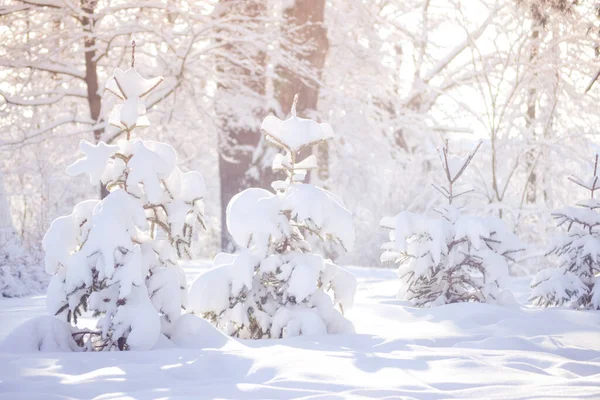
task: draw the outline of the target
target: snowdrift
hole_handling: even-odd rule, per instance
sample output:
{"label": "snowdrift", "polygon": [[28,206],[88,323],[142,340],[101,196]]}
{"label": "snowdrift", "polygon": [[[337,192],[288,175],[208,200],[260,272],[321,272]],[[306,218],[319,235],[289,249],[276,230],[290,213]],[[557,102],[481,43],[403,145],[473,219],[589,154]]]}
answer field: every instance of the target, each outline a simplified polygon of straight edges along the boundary
{"label": "snowdrift", "polygon": [[[231,399],[344,398],[352,397],[426,399],[454,398],[489,399],[576,398],[597,398],[600,386],[600,315],[596,312],[554,308],[543,309],[526,307],[507,308],[496,305],[468,303],[420,309],[395,298],[399,281],[394,270],[370,268],[348,268],[359,280],[354,308],[347,314],[355,324],[357,334],[308,336],[263,340],[236,340],[223,335],[207,323],[192,316],[185,322],[184,337],[176,338],[153,351],[82,353],[57,352],[16,354],[4,347],[0,352],[0,399],[134,398],[139,399],[182,397],[206,399],[218,397]],[[45,313],[43,297],[6,300],[0,303],[0,341],[24,320]],[[530,278],[511,278],[509,286],[522,304],[528,295]],[[199,273],[197,268],[187,268],[188,279]]]}

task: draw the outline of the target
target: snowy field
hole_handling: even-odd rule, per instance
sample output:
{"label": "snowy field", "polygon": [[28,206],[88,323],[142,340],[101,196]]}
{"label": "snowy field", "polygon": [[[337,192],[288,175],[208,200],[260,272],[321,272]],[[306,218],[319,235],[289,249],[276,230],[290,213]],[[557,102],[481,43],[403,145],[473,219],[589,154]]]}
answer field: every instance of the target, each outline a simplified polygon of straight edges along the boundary
{"label": "snowy field", "polygon": [[[564,309],[504,308],[487,304],[453,304],[430,309],[418,309],[394,298],[399,284],[394,271],[382,269],[350,268],[359,280],[355,308],[347,314],[356,326],[357,334],[239,342],[209,331],[197,338],[197,348],[167,348],[146,352],[0,354],[0,399],[98,399],[225,398],[229,399],[332,398],[444,399],[449,398],[492,399],[600,399],[600,313]],[[0,339],[4,339],[15,326],[32,317],[45,314],[44,296],[0,300]],[[512,278],[512,288],[521,303],[526,299],[530,278]],[[188,277],[192,280],[202,269],[196,267],[187,269]]]}

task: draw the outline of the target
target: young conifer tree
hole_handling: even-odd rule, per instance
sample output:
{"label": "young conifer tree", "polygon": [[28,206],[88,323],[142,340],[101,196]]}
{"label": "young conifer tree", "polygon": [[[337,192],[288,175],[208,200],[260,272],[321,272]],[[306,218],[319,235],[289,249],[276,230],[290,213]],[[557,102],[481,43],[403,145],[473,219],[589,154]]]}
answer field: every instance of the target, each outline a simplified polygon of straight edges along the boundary
{"label": "young conifer tree", "polygon": [[575,207],[566,207],[551,214],[558,222],[558,226],[566,226],[567,233],[556,239],[548,255],[558,256],[560,265],[556,268],[548,268],[538,273],[532,284],[533,289],[529,299],[538,306],[560,306],[564,305],[578,309],[600,309],[600,215],[600,201],[594,198],[595,192],[600,189],[600,183],[598,167],[599,157],[596,154],[592,175],[589,179],[585,180],[574,177],[569,178],[572,182],[588,191],[589,197],[578,202]]}
{"label": "young conifer tree", "polygon": [[80,331],[73,336],[80,346],[96,350],[152,349],[161,334],[169,334],[187,300],[186,277],[176,261],[189,255],[194,231],[198,225],[203,226],[203,198],[206,190],[204,180],[198,172],[183,172],[176,166],[177,158],[175,150],[167,144],[144,140],[136,136],[141,129],[150,125],[142,99],[161,82],[162,78],[144,79],[133,66],[125,71],[117,68],[107,82],[106,89],[122,101],[111,111],[109,123],[123,131],[125,137],[115,145],[100,143],[93,145],[86,141],[80,142],[80,150],[85,156],[67,168],[69,175],[88,174],[92,185],[101,182],[110,192],[103,200],[87,200],[76,205],[72,214],[58,218],[52,224],[43,240],[47,272],[53,275],[48,291],[47,306],[50,313],[75,325],[84,311],[90,311],[97,320],[97,331]]}
{"label": "young conifer tree", "polygon": [[277,155],[273,162],[273,169],[286,173],[286,180],[272,182],[273,192],[257,188],[250,188],[233,197],[227,208],[227,227],[241,251],[236,255],[221,254],[214,260],[215,267],[202,275],[193,283],[190,293],[190,309],[210,320],[229,335],[244,338],[279,338],[289,336],[332,333],[353,332],[353,324],[342,315],[352,304],[356,287],[356,279],[352,274],[312,251],[304,235],[311,234],[323,240],[330,240],[348,251],[353,247],[355,236],[351,214],[337,196],[317,186],[303,182],[308,171],[317,168],[315,156],[311,155],[302,160],[298,159],[304,149],[333,138],[331,125],[297,117],[294,102],[290,118],[283,121],[270,115],[261,124],[266,140],[285,152]]}
{"label": "young conifer tree", "polygon": [[484,218],[462,214],[457,204],[457,199],[471,191],[458,191],[457,182],[473,158],[481,143],[476,146],[473,151],[463,158],[450,155],[447,141],[439,154],[447,186],[433,185],[447,199],[447,204],[437,211],[440,216],[434,217],[406,212],[401,212],[397,216],[383,218],[380,225],[390,230],[390,241],[382,246],[383,253],[380,260],[384,263],[394,263],[399,265],[398,272],[403,284],[399,297],[403,297],[419,307],[432,306],[458,302],[493,302],[502,303],[515,301],[509,291],[501,289],[508,272],[508,262],[513,261],[512,255],[521,249],[521,244],[500,219],[493,217]]}

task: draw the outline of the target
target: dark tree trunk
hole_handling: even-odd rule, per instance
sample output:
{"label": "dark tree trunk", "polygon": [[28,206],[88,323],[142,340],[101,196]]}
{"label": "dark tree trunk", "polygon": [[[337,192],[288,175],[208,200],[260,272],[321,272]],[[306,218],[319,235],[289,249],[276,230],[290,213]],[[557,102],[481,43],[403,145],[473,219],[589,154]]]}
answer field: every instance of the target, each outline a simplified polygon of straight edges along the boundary
{"label": "dark tree trunk", "polygon": [[257,146],[261,133],[257,130],[241,130],[234,128],[224,126],[223,131],[220,138],[220,142],[226,141],[230,141],[229,145],[220,146],[219,159],[220,188],[221,206],[221,246],[223,251],[231,251],[232,240],[227,229],[226,220],[226,209],[232,197],[246,188],[251,186],[248,178],[247,173],[252,162],[252,152],[243,147],[253,148]]}
{"label": "dark tree trunk", "polygon": [[[316,73],[317,79],[321,78],[322,72],[329,46],[326,30],[324,26],[324,14],[325,0],[296,0],[293,7],[287,8],[284,15],[291,32],[283,33],[292,36],[288,39],[292,42],[297,42],[301,45],[308,44],[311,48],[302,59],[307,61]],[[318,81],[308,85],[292,70],[281,67],[278,69],[279,83],[276,88],[276,95],[283,111],[289,114],[295,94],[299,96],[297,107],[297,112],[305,112],[309,110],[316,110],[319,91]],[[294,49],[285,49],[290,52]]]}
{"label": "dark tree trunk", "polygon": [[[96,43],[94,35],[94,26],[95,22],[92,18],[87,16],[88,15],[92,16],[95,10],[97,4],[97,0],[81,0],[82,9],[87,15],[80,18],[84,29],[89,34],[84,38],[85,52],[85,80],[87,88],[87,98],[90,111],[90,115],[91,119],[97,122],[99,120],[101,107],[101,97],[98,93],[99,87],[97,68],[97,61],[95,60],[96,52],[95,47]],[[100,198],[103,199],[108,195],[108,191],[102,183],[100,183]],[[102,133],[102,129],[98,129],[94,131],[94,140],[96,144],[100,141]]]}
{"label": "dark tree trunk", "polygon": [[[278,116],[283,118],[289,115],[295,95],[298,94],[297,112],[300,116],[307,117],[316,110],[319,94],[319,84],[329,47],[329,42],[327,36],[327,31],[324,25],[324,18],[325,0],[295,0],[293,7],[287,8],[284,15],[287,26],[291,30],[286,30],[285,35],[289,35],[288,42],[311,46],[310,50],[302,56],[304,61],[308,62],[315,73],[316,80],[308,84],[293,70],[283,67],[278,68],[278,81],[275,86],[276,96],[282,111],[287,114]],[[317,154],[319,168],[317,174],[320,181],[324,181],[328,178],[329,154],[328,143],[320,144]],[[302,154],[302,157],[308,156],[312,149],[307,149],[306,154]],[[295,49],[284,49],[292,52]]]}
{"label": "dark tree trunk", "polygon": [[[221,207],[221,246],[224,251],[232,250],[232,240],[226,227],[226,208],[232,197],[254,183],[248,172],[252,164],[253,151],[259,143],[261,134],[258,126],[241,128],[236,119],[236,110],[231,108],[227,97],[218,106],[218,115],[220,127],[219,138],[219,164]],[[258,102],[264,97],[265,89],[265,79],[263,71],[266,57],[263,50],[250,55],[255,69],[250,69],[241,64],[232,63],[229,59],[218,59],[216,67],[218,71],[240,76],[241,81],[228,86],[227,82],[219,84],[219,91],[230,95],[235,94],[236,85],[251,89]],[[251,0],[243,2],[232,0],[222,0],[215,12],[216,19],[231,14],[240,14],[250,18],[266,14],[266,2],[262,0]],[[233,44],[225,46],[224,51],[228,53],[231,59],[248,57],[246,53],[242,54],[239,48]],[[260,106],[253,111],[258,120],[264,112]]]}
{"label": "dark tree trunk", "polygon": [[[329,47],[329,43],[324,22],[325,0],[295,0],[293,7],[287,8],[284,15],[288,29],[283,34],[288,36],[286,42],[296,43],[300,46],[309,46],[309,50],[300,55],[303,61],[308,63],[314,75],[314,79],[308,80],[300,76],[293,70],[280,66],[277,70],[279,79],[275,85],[275,94],[284,115],[279,115],[280,118],[288,117],[296,94],[299,96],[296,111],[300,117],[311,118],[316,113],[320,87],[320,83]],[[300,155],[300,160],[308,156],[314,151],[317,158],[318,167],[315,173],[309,175],[306,179],[327,188],[327,181],[329,177],[329,143],[320,144],[313,149],[307,148]],[[324,255],[328,258],[334,259],[339,255],[337,247],[319,241],[315,245],[320,248]],[[295,49],[283,49],[292,52]]]}
{"label": "dark tree trunk", "polygon": [[[219,140],[219,165],[221,189],[221,245],[223,250],[231,250],[232,242],[226,226],[226,207],[233,196],[249,187],[260,187],[268,189],[276,176],[270,169],[270,163],[273,152],[263,148],[257,149],[261,138],[261,133],[258,127],[252,128],[240,128],[235,119],[235,110],[228,110],[226,106],[219,108],[219,117],[221,129]],[[328,43],[323,21],[325,0],[297,0],[293,7],[287,9],[285,13],[286,27],[295,26],[301,27],[294,33],[293,39],[301,43],[311,42],[314,47],[305,57],[317,73],[319,80],[321,74],[328,48]],[[289,113],[295,94],[300,95],[297,109],[300,115],[316,109],[319,89],[318,82],[308,85],[292,70],[279,66],[277,72],[280,79],[275,84],[275,95],[285,113]],[[264,98],[266,86],[266,78],[263,72],[258,73],[233,64],[226,60],[218,60],[217,70],[231,72],[243,77],[243,86],[251,89],[258,99]],[[266,2],[262,0],[242,2],[231,0],[221,0],[217,16],[221,17],[229,13],[238,12],[250,18],[266,14],[267,10]],[[253,64],[265,69],[266,55],[263,51],[251,55]],[[320,152],[320,166],[325,172],[328,164],[328,151]],[[266,116],[266,109],[259,107],[253,111],[259,120]],[[225,51],[243,58],[238,49],[233,46],[227,46]],[[225,91],[234,89],[220,84],[219,89]],[[283,49],[292,53],[295,49]],[[279,115],[281,119],[288,115]]]}

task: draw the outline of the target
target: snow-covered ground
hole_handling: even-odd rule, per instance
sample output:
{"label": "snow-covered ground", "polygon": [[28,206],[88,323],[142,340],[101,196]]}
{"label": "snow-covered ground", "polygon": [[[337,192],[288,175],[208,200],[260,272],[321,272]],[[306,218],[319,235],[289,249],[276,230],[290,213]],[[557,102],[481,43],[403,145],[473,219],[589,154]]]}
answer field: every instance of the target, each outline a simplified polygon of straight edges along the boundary
{"label": "snow-covered ground", "polygon": [[[600,399],[600,313],[562,309],[508,308],[483,304],[453,304],[430,309],[418,309],[394,298],[399,282],[393,270],[370,268],[349,268],[358,276],[359,284],[354,309],[347,314],[356,326],[357,334],[254,341],[238,341],[213,334],[208,337],[198,337],[197,348],[168,348],[146,352],[0,354],[0,399],[74,399],[227,398],[248,399],[311,398],[395,398],[435,399],[450,398],[497,399]],[[39,297],[0,300],[0,341],[18,325],[31,317],[45,314],[45,298]],[[530,278],[513,278],[512,287],[519,302],[525,302]],[[202,271],[198,268],[187,268],[190,279]]]}

